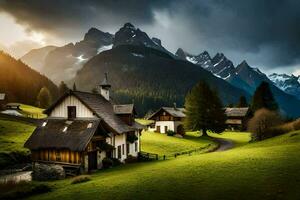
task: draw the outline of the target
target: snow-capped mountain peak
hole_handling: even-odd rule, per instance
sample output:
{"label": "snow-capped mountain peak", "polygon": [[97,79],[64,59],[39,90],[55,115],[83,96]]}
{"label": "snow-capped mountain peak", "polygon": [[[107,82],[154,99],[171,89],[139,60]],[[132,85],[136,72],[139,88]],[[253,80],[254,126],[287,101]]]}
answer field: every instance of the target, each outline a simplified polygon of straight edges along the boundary
{"label": "snow-capped mountain peak", "polygon": [[300,81],[299,83],[300,76],[297,76],[299,77],[293,75],[281,74],[274,73],[269,75],[269,79],[279,88],[287,93],[298,97],[299,99],[300,97]]}

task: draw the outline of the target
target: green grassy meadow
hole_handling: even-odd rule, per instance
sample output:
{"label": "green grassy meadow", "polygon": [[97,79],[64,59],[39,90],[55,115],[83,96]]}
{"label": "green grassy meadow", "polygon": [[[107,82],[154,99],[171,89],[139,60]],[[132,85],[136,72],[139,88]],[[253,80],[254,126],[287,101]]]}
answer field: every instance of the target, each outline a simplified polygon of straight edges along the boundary
{"label": "green grassy meadow", "polygon": [[[98,172],[91,175],[91,180],[87,182],[78,184],[71,184],[72,179],[50,182],[47,183],[53,188],[52,192],[45,194],[31,197],[30,199],[113,199],[226,199],[252,199],[297,199],[300,195],[299,185],[300,181],[300,171],[299,173],[300,159],[299,155],[300,147],[300,132],[298,131],[273,138],[260,142],[245,144],[227,151],[179,157],[171,160],[129,164]],[[230,138],[230,135],[239,141],[244,141],[243,137],[230,133],[226,133],[219,136]]]}
{"label": "green grassy meadow", "polygon": [[48,116],[44,114],[43,113],[44,109],[28,105],[24,104],[19,104],[21,105],[20,108],[22,110],[22,114],[25,114],[23,115],[35,118],[44,118]]}
{"label": "green grassy meadow", "polygon": [[154,123],[154,120],[150,120],[144,119],[138,118],[140,119],[135,119],[135,121],[141,124],[146,126],[147,125],[151,125],[149,124]]}
{"label": "green grassy meadow", "polygon": [[35,127],[31,125],[13,121],[4,120],[0,119],[0,166],[4,166],[10,164],[11,160],[7,160],[7,154],[9,154],[13,152],[18,152],[24,154],[28,153],[29,151],[23,147],[23,146],[25,142],[29,137],[33,131]]}
{"label": "green grassy meadow", "polygon": [[153,132],[143,132],[141,137],[141,141],[142,151],[144,151],[150,153],[154,153],[162,156],[163,155],[169,155],[182,152],[201,148],[206,148],[203,150],[208,151],[217,147],[217,144],[214,142],[209,138],[200,137],[196,134],[192,132],[188,133],[183,137],[185,138],[180,138],[168,136],[166,134],[162,134]]}

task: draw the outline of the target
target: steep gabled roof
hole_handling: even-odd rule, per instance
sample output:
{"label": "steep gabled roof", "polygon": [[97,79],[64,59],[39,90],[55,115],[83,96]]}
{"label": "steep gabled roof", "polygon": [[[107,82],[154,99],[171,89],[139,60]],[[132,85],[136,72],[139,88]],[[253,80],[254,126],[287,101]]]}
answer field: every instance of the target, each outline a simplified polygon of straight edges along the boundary
{"label": "steep gabled roof", "polygon": [[32,150],[47,148],[48,149],[54,148],[55,149],[69,149],[72,151],[82,151],[84,150],[94,134],[101,120],[99,119],[95,119],[79,120],[69,121],[66,119],[49,119],[45,120],[46,124],[44,127],[42,122],[42,124],[36,128],[30,137],[23,146]]}
{"label": "steep gabled roof", "polygon": [[168,113],[172,116],[175,117],[183,118],[187,115],[184,114],[185,110],[184,108],[167,107],[166,107],[163,107],[161,108],[150,116],[148,119],[150,119],[162,110],[163,110]]}
{"label": "steep gabled roof", "polygon": [[53,109],[68,96],[70,95],[74,95],[76,97],[87,107],[98,117],[103,120],[106,124],[116,132],[120,134],[126,132],[133,131],[134,129],[135,128],[129,126],[118,117],[114,112],[113,106],[110,101],[107,101],[102,95],[98,94],[88,93],[89,92],[72,91],[70,90],[60,98],[50,107],[45,111],[46,114],[50,114]]}
{"label": "steep gabled roof", "polygon": [[228,117],[245,117],[249,112],[249,107],[244,107],[242,108],[227,108],[225,109],[225,113],[227,116]]}

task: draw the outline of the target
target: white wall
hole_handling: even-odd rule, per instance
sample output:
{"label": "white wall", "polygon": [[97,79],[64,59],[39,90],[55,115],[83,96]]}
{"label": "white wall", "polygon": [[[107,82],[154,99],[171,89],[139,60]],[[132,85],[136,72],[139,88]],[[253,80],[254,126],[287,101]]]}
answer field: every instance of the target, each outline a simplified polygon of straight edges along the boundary
{"label": "white wall", "polygon": [[[127,143],[126,138],[126,134],[121,134],[123,135],[115,135],[114,138],[106,138],[106,142],[109,144],[113,145],[115,148],[115,150],[113,152],[113,156],[114,158],[118,158],[118,146],[121,145],[121,161],[124,162],[127,157],[127,149],[126,145]],[[139,133],[137,130],[135,133],[138,138],[138,140],[137,140],[133,143],[129,143],[129,150],[128,155],[137,156],[140,149],[140,138]],[[137,152],[135,149],[135,142],[137,143]],[[124,143],[124,156],[123,153],[122,146]]]}
{"label": "white wall", "polygon": [[[120,159],[122,162],[127,158],[126,153],[126,134],[123,134],[119,135],[115,135],[114,146],[115,148],[114,153],[114,157],[117,158],[118,158],[118,146],[121,146],[121,159]],[[122,145],[124,145],[124,150],[123,152]]]}
{"label": "white wall", "polygon": [[160,133],[165,133],[165,126],[166,126],[169,128],[167,129],[175,132],[177,132],[177,127],[183,123],[179,121],[156,121],[155,124],[155,131],[157,130],[157,126],[160,126]]}
{"label": "white wall", "polygon": [[[134,143],[129,143],[129,150],[128,155],[133,155],[131,156],[137,157],[138,155],[138,153],[140,149],[140,138],[138,130],[137,132],[136,130],[135,134],[138,138],[139,139],[134,142]],[[135,150],[135,142],[137,143],[137,151]]]}
{"label": "white wall", "polygon": [[56,106],[50,114],[49,116],[52,117],[58,117],[67,118],[68,116],[67,106],[76,106],[76,117],[82,118],[86,117],[90,118],[95,117],[92,111],[79,101],[74,95],[66,97],[58,106]]}

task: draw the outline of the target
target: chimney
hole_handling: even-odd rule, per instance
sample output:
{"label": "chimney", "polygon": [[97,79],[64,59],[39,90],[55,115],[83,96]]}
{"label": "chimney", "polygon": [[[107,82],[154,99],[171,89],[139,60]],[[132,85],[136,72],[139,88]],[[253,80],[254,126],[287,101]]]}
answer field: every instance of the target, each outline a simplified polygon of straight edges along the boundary
{"label": "chimney", "polygon": [[111,86],[112,85],[108,84],[108,75],[106,72],[105,75],[104,79],[100,85],[100,93],[105,99],[109,101],[110,98],[109,91],[111,87]]}
{"label": "chimney", "polygon": [[175,102],[173,104],[174,110],[177,110],[177,106]]}

